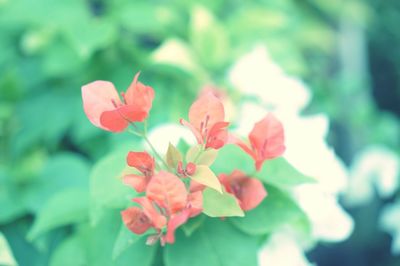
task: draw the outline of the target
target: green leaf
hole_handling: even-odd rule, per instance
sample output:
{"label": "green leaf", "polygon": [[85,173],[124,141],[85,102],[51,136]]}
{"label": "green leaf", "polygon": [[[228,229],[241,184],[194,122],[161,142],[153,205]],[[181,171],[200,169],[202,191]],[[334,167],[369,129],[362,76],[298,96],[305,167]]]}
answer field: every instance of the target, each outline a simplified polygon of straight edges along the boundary
{"label": "green leaf", "polygon": [[155,253],[157,249],[157,246],[148,246],[145,244],[146,238],[142,238],[128,247],[114,260],[112,257],[114,246],[122,225],[120,213],[118,210],[108,210],[104,212],[101,220],[95,225],[86,224],[81,227],[79,231],[82,240],[86,249],[88,260],[88,265],[105,266],[115,265],[116,266],[123,266],[137,263],[142,266],[150,266],[154,258]]}
{"label": "green leaf", "polygon": [[46,202],[54,196],[70,188],[80,188],[87,190],[89,186],[89,165],[86,159],[76,154],[70,153],[59,153],[51,158],[50,157],[36,181],[29,186],[24,199],[30,211],[37,212],[41,210],[44,202]]}
{"label": "green leaf", "polygon": [[164,40],[163,44],[152,53],[151,58],[154,63],[164,65],[170,65],[178,68],[190,74],[195,73],[199,76],[204,76],[204,70],[198,64],[192,51],[190,46],[182,40],[174,38]]}
{"label": "green leaf", "polygon": [[50,198],[49,201],[45,202],[36,219],[31,230],[28,234],[28,239],[32,240],[44,233],[57,227],[79,222],[84,220],[87,218],[88,210],[88,201],[89,195],[86,190],[78,188],[72,188],[63,191]]}
{"label": "green leaf", "polygon": [[206,9],[199,6],[197,6],[192,9],[190,28],[191,26],[190,37],[190,42],[202,63],[207,66],[210,67],[220,66],[224,64],[228,54],[229,48],[229,40],[227,35],[227,31],[216,19],[211,12]]}
{"label": "green leaf", "polygon": [[196,230],[200,228],[202,224],[203,224],[206,217],[205,215],[200,215],[190,219],[181,227],[186,236],[191,236]]}
{"label": "green leaf", "polygon": [[232,195],[228,193],[224,190],[222,194],[212,189],[206,188],[203,193],[203,213],[211,217],[223,217],[240,216],[244,216],[244,214],[238,203],[237,199]]}
{"label": "green leaf", "polygon": [[75,235],[73,235],[62,242],[56,249],[52,255],[50,259],[50,266],[60,266],[81,265],[88,265],[87,258],[86,259],[85,249],[81,240]]}
{"label": "green leaf", "polygon": [[251,173],[255,171],[254,162],[252,158],[235,145],[226,145],[221,149],[219,150],[217,158],[211,167],[216,174],[220,174],[222,173],[229,174],[235,170],[238,169],[245,173]]}
{"label": "green leaf", "polygon": [[261,204],[254,209],[247,212],[246,213],[245,217],[237,218],[231,218],[230,221],[238,228],[244,232],[251,235],[264,235],[277,230],[281,227],[290,224],[298,226],[302,223],[303,228],[306,228],[305,231],[309,230],[310,223],[306,215],[296,203],[284,192],[272,186],[267,186],[268,195],[261,203]]}
{"label": "green leaf", "polygon": [[[144,237],[144,235],[139,235],[135,234],[128,229],[124,224],[121,224],[120,229],[118,235],[114,244],[112,255],[113,260],[117,259],[118,257],[132,245],[138,241],[140,239]],[[146,233],[145,235],[149,234],[150,233]]]}
{"label": "green leaf", "polygon": [[169,166],[175,170],[179,162],[182,162],[183,160],[182,154],[180,152],[175,146],[170,143],[169,144],[168,149],[166,155],[166,161],[168,165]]}
{"label": "green leaf", "polygon": [[186,155],[186,162],[192,162],[199,165],[204,165],[211,166],[215,160],[218,154],[218,151],[214,149],[210,148],[205,150],[203,150],[202,145],[199,144],[190,148]]}
{"label": "green leaf", "polygon": [[16,266],[17,264],[14,258],[10,248],[6,240],[6,239],[0,231],[0,265],[11,266]]}
{"label": "green leaf", "polygon": [[117,151],[102,159],[95,165],[90,176],[90,217],[92,223],[96,223],[100,220],[103,213],[107,208],[113,208],[120,209],[125,208],[130,201],[136,194],[133,189],[123,184],[121,178],[126,166],[126,159],[127,149],[122,149],[124,150]]}
{"label": "green leaf", "polygon": [[219,192],[222,193],[222,187],[219,181],[219,180],[209,167],[205,165],[197,165],[196,170],[194,175],[190,176],[191,179],[210,188],[214,189]]}
{"label": "green leaf", "polygon": [[314,183],[317,181],[313,178],[305,175],[300,172],[295,168],[283,157],[279,157],[274,159],[265,161],[265,162],[260,172],[255,175],[262,181],[267,184],[271,184],[282,188],[286,188],[295,186],[306,183]]}
{"label": "green leaf", "polygon": [[243,266],[258,265],[257,259],[258,243],[258,239],[247,235],[237,230],[225,221],[217,219],[207,219],[201,229],[196,231],[192,236],[186,237],[180,229],[177,233],[177,238],[175,244],[166,246],[164,255],[164,259],[166,266],[185,266],[189,265],[194,266]]}

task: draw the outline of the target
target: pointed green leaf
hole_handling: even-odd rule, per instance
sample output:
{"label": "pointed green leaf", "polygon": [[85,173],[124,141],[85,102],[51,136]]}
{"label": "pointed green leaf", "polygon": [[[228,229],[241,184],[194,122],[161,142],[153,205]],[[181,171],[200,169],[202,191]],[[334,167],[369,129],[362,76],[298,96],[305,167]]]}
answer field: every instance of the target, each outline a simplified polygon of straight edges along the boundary
{"label": "pointed green leaf", "polygon": [[112,255],[113,260],[115,260],[126,250],[140,239],[145,235],[139,235],[135,234],[128,229],[124,224],[121,224],[119,232],[115,241],[113,250]]}
{"label": "pointed green leaf", "polygon": [[219,180],[209,167],[204,165],[197,165],[195,174],[190,177],[193,180],[199,183],[216,190],[217,191],[221,193],[222,193],[222,189]]}
{"label": "pointed green leaf", "polygon": [[259,249],[259,239],[245,234],[240,231],[235,229],[229,222],[218,219],[213,219],[207,218],[200,230],[197,230],[194,234],[189,237],[185,236],[181,230],[177,230],[176,241],[173,245],[166,245],[164,252],[164,260],[166,266],[245,266],[249,266],[258,265],[257,258],[257,253]]}
{"label": "pointed green leaf", "polygon": [[211,217],[225,217],[240,216],[244,216],[244,214],[238,203],[237,199],[233,195],[228,193],[224,190],[222,194],[212,189],[206,188],[203,193],[203,213]]}
{"label": "pointed green leaf", "polygon": [[283,226],[290,224],[296,227],[299,226],[303,226],[302,231],[308,231],[310,228],[310,223],[306,215],[298,205],[284,192],[272,186],[267,186],[268,195],[261,203],[261,204],[254,209],[247,212],[246,213],[245,217],[235,218],[229,220],[237,227],[244,232],[253,235],[264,235],[274,231]]}
{"label": "pointed green leaf", "polygon": [[198,216],[190,219],[181,227],[186,236],[191,236],[196,230],[200,228],[202,224],[203,224],[206,217],[205,215],[200,215]]}
{"label": "pointed green leaf", "polygon": [[295,168],[283,157],[279,157],[274,159],[265,161],[265,162],[260,172],[255,175],[262,181],[267,184],[271,184],[282,188],[286,188],[291,187],[305,183],[314,183],[317,181],[313,178],[305,175],[300,172]]}
{"label": "pointed green leaf", "polygon": [[254,161],[249,155],[244,152],[238,147],[235,145],[225,145],[223,148],[219,149],[217,157],[211,168],[217,174],[222,174],[220,173],[229,174],[236,169],[240,169],[243,173],[251,173],[255,171]]}
{"label": "pointed green leaf", "polygon": [[168,165],[169,166],[174,169],[176,169],[177,166],[180,161],[183,161],[183,158],[180,152],[175,146],[170,143],[169,144],[168,149],[166,155],[166,161]]}
{"label": "pointed green leaf", "polygon": [[64,226],[68,224],[79,222],[87,218],[88,212],[88,205],[89,195],[86,190],[78,188],[72,188],[63,191],[49,199],[49,201],[44,204],[37,217],[32,228],[28,234],[28,239],[32,240],[41,234],[60,226]]}

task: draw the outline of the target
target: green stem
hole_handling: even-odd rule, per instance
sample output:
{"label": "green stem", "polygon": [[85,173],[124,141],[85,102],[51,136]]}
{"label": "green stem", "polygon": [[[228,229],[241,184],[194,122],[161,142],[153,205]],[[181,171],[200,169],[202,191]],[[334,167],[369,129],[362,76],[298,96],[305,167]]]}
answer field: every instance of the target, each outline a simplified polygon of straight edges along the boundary
{"label": "green stem", "polygon": [[162,163],[166,169],[170,170],[169,166],[167,164],[160,154],[159,154],[150,141],[147,137],[148,136],[144,135],[142,136],[151,149],[152,151],[155,155]]}
{"label": "green stem", "polygon": [[144,130],[144,132],[143,133],[137,132],[139,131],[137,126],[135,124],[131,123],[131,124],[135,130],[129,130],[129,132],[135,135],[143,138],[149,146],[155,156],[158,160],[162,162],[163,166],[168,170],[170,170],[169,166],[167,164],[160,154],[157,151],[148,138],[146,132],[147,134],[147,123],[145,123]]}

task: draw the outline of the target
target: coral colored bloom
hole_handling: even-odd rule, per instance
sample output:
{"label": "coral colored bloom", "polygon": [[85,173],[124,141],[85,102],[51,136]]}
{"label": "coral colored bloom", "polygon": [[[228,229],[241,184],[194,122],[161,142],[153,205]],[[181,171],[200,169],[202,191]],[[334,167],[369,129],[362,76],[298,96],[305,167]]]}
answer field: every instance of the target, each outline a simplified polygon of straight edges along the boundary
{"label": "coral colored bloom", "polygon": [[141,198],[136,198],[132,200],[140,205],[141,205],[144,213],[149,219],[151,221],[151,225],[157,229],[161,229],[166,225],[167,221],[166,217],[157,210],[161,208],[157,209],[152,201],[146,197],[139,197]]}
{"label": "coral colored bloom", "polygon": [[284,141],[284,130],[282,124],[273,114],[269,114],[254,125],[254,127],[249,135],[250,146],[234,136],[230,136],[229,142],[237,145],[241,148],[247,153],[254,159],[257,171],[260,170],[265,160],[274,158],[282,155],[285,150]]}
{"label": "coral colored bloom", "polygon": [[121,212],[122,219],[127,228],[136,234],[142,234],[148,230],[152,225],[152,223],[148,216],[144,213],[144,211],[137,207],[131,207]]}
{"label": "coral colored bloom", "polygon": [[226,144],[228,137],[227,129],[229,123],[224,121],[225,114],[222,102],[211,93],[207,93],[199,98],[198,100],[193,103],[189,111],[189,122],[183,119],[180,120],[181,124],[188,127],[194,134],[199,144],[205,144],[205,148],[210,148],[219,149]]}
{"label": "coral colored bloom", "polygon": [[130,166],[135,168],[144,175],[139,175],[131,174],[124,176],[124,183],[131,186],[138,192],[144,192],[154,173],[155,162],[154,158],[150,156],[147,152],[129,152],[127,158],[127,164]]}
{"label": "coral colored bloom", "polygon": [[151,108],[154,95],[154,90],[150,87],[138,82],[139,73],[137,73],[132,82],[125,93],[121,93],[122,102],[117,91],[112,83],[107,81],[95,81],[82,87],[82,95],[84,111],[91,122],[98,127],[113,132],[122,132],[129,124],[129,122],[141,122],[146,119]]}
{"label": "coral colored bloom", "polygon": [[198,215],[202,212],[203,199],[202,192],[198,191],[188,195],[186,208],[179,213],[172,216],[167,225],[167,232],[164,238],[166,243],[174,243],[175,239],[175,232],[177,228],[187,222],[188,218],[194,217]]}
{"label": "coral colored bloom", "polygon": [[254,178],[247,177],[244,173],[238,170],[234,170],[230,175],[223,174],[219,175],[220,182],[223,184],[227,192],[233,194],[238,199],[240,207],[245,211],[250,210],[258,206],[265,197],[266,197],[267,193],[264,187],[260,181]]}
{"label": "coral colored bloom", "polygon": [[172,215],[180,211],[186,207],[188,194],[185,185],[180,178],[168,172],[161,171],[153,177],[148,185],[146,190],[146,194],[147,198],[157,203],[157,205],[166,210],[166,215]]}

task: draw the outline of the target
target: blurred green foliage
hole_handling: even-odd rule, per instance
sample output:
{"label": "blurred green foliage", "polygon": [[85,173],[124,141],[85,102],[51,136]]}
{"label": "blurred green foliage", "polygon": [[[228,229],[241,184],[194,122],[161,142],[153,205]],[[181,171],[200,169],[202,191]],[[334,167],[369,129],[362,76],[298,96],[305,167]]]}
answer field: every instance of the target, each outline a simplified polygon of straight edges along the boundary
{"label": "blurred green foliage", "polygon": [[[80,88],[83,84],[99,79],[112,81],[120,91],[126,88],[137,71],[142,70],[141,80],[155,88],[157,94],[151,114],[151,126],[164,122],[177,121],[187,110],[203,84],[212,83],[231,91],[225,75],[237,58],[258,43],[266,44],[272,56],[288,73],[301,77],[309,83],[314,93],[312,104],[304,113],[326,112],[334,122],[330,140],[348,163],[355,152],[368,143],[380,142],[400,151],[400,128],[395,113],[400,114],[398,102],[400,91],[400,55],[397,48],[400,43],[400,36],[396,28],[400,20],[399,6],[397,0],[385,1],[262,0],[256,1],[216,0],[188,1],[71,0],[65,1],[35,0],[0,0],[0,230],[7,240],[19,265],[128,265],[128,262],[139,261],[141,265],[160,265],[151,259],[159,252],[156,247],[149,248],[141,241],[123,248],[117,260],[112,260],[114,241],[120,233],[121,223],[117,209],[125,207],[132,192],[111,176],[124,170],[123,153],[136,143],[123,134],[111,135],[93,127],[84,115],[81,103]],[[204,225],[207,230],[180,237],[185,239],[168,248],[165,254],[166,265],[187,265],[187,262],[171,255],[175,248],[194,256],[204,256],[190,246],[193,238],[202,240],[196,243],[200,249],[210,248],[208,241],[215,241],[217,255],[233,261],[244,259],[248,263],[256,258],[254,253],[251,258],[242,257],[235,243],[240,240],[239,246],[257,247],[254,238],[242,237],[242,232],[232,230],[232,226],[222,227],[221,222],[207,220]],[[381,65],[390,71],[372,76],[363,57],[363,52],[371,55],[369,59],[378,69]],[[117,147],[123,150],[102,159],[92,172],[97,178],[88,177],[92,164]],[[198,265],[220,265],[211,256]],[[383,94],[390,96],[375,104],[372,97]],[[213,240],[216,231],[228,237]],[[227,246],[232,246],[231,253],[224,252]],[[379,107],[393,112],[379,112]],[[283,194],[282,201],[292,201]],[[232,91],[233,98],[238,100],[238,95]],[[345,38],[349,34],[360,38]],[[247,219],[257,220],[252,215]],[[295,212],[293,219],[299,218]]]}

